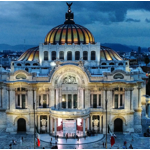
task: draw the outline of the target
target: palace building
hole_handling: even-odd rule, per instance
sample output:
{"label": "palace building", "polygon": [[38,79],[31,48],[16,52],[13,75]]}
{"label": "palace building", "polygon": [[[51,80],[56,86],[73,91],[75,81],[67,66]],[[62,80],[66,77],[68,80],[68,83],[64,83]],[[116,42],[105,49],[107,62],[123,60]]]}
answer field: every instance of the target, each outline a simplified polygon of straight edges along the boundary
{"label": "palace building", "polygon": [[96,132],[105,134],[106,130],[106,105],[107,107],[107,121],[110,127],[113,132],[119,132],[128,133],[132,132],[141,133],[142,129],[141,120],[147,117],[146,110],[146,101],[144,97],[146,90],[145,74],[140,67],[135,69],[130,68],[128,60],[123,60],[115,51],[110,48],[102,46],[100,43],[95,41],[91,32],[86,28],[75,23],[74,19],[74,15],[71,10],[71,5],[68,3],[68,10],[65,16],[65,22],[62,24],[55,27],[48,32],[43,43],[36,47],[31,48],[24,52],[17,61],[11,62],[11,71],[9,72],[5,71],[1,66],[0,71],[0,124],[0,128],[4,128],[9,133],[14,134],[20,131],[24,131],[28,134],[33,134],[34,130],[34,121],[39,133],[49,133],[54,135],[58,134],[64,136],[66,133],[71,134],[77,134],[86,135],[88,130],[93,130]]}

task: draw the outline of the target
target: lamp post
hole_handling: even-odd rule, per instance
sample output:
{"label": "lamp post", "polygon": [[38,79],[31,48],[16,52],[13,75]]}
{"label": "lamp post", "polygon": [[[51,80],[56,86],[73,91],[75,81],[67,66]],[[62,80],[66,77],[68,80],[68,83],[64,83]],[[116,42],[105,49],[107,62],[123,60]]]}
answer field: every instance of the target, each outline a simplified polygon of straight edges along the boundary
{"label": "lamp post", "polygon": [[108,100],[106,98],[105,102],[106,106],[106,146],[105,144],[106,147],[105,148],[107,149],[107,104]]}
{"label": "lamp post", "polygon": [[35,101],[34,104],[34,150],[36,148],[35,139]]}

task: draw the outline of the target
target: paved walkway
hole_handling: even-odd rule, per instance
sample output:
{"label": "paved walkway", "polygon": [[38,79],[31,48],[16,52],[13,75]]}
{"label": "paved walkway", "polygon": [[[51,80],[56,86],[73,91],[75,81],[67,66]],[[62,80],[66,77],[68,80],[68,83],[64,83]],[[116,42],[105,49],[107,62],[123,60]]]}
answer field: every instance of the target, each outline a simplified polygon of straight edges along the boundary
{"label": "paved walkway", "polygon": [[67,144],[72,145],[78,145],[90,143],[96,142],[101,140],[105,137],[104,136],[103,134],[97,134],[97,135],[84,138],[79,138],[79,142],[77,139],[71,139],[73,138],[69,139],[68,137],[67,141],[65,138],[58,138],[58,142],[56,141],[54,137],[53,137],[48,134],[40,134],[40,140],[44,142],[50,143],[52,137],[52,143],[55,144],[57,142],[58,145],[69,145]]}

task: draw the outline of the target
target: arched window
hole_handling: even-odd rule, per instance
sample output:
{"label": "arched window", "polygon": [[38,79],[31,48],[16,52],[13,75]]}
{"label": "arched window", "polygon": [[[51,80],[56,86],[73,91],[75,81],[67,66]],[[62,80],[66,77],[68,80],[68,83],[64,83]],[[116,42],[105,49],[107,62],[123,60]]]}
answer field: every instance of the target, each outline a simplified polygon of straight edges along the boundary
{"label": "arched window", "polygon": [[61,51],[59,53],[59,59],[64,60],[64,53],[65,52]]}
{"label": "arched window", "polygon": [[17,64],[17,66],[21,66],[21,64]]}
{"label": "arched window", "polygon": [[91,51],[91,60],[95,60],[95,51]]}
{"label": "arched window", "polygon": [[44,51],[44,60],[47,61],[48,59],[48,51]]}
{"label": "arched window", "polygon": [[67,53],[67,60],[72,60],[72,53],[73,52],[69,51]]}
{"label": "arched window", "polygon": [[56,51],[52,51],[52,60],[56,60]]}
{"label": "arched window", "polygon": [[75,60],[79,60],[80,58],[80,53],[81,52],[77,51],[75,53]]}
{"label": "arched window", "polygon": [[101,65],[108,65],[106,63],[102,63]]}
{"label": "arched window", "polygon": [[120,63],[117,65],[122,66],[123,66],[123,63]]}
{"label": "arched window", "polygon": [[88,60],[88,53],[89,52],[85,51],[83,53],[83,60]]}
{"label": "arched window", "polygon": [[115,64],[111,62],[109,65],[113,65]]}
{"label": "arched window", "polygon": [[38,64],[36,63],[34,63],[33,66],[38,66]]}
{"label": "arched window", "polygon": [[30,66],[30,64],[28,63],[24,64],[27,66]]}

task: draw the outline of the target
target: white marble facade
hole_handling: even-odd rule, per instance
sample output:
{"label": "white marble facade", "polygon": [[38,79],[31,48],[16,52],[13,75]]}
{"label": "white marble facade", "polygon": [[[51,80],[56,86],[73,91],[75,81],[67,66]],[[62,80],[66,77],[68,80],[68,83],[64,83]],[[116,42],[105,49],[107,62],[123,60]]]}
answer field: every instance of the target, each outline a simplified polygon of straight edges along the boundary
{"label": "white marble facade", "polygon": [[[28,55],[29,56],[30,51],[24,52],[26,53],[20,57],[24,58],[11,63],[11,71],[7,72],[0,68],[0,117],[1,115],[0,124],[0,128],[5,128],[7,132],[14,134],[18,131],[24,131],[31,135],[34,130],[34,102],[35,104],[35,123],[39,132],[55,134],[59,131],[63,131],[63,121],[69,119],[75,120],[77,127],[76,131],[83,131],[83,134],[86,134],[88,130],[94,130],[100,133],[106,133],[106,108],[105,101],[108,100],[107,109],[107,120],[110,127],[114,132],[121,132],[128,133],[132,132],[141,133],[142,129],[142,125],[141,121],[145,121],[150,115],[150,103],[142,96],[146,94],[146,78],[145,73],[140,69],[142,68],[131,69],[128,61],[122,60],[117,53],[109,49],[101,47],[99,42],[91,44],[74,44],[68,45],[39,44],[38,53],[32,56],[37,57],[37,60],[29,58],[27,60],[23,59]],[[60,59],[60,52],[63,52],[64,60]],[[52,52],[54,52],[56,58],[54,61]],[[71,60],[67,58],[70,51]],[[77,60],[77,50],[79,55]],[[109,59],[114,57],[118,59]],[[149,112],[146,111],[148,108]]]}

